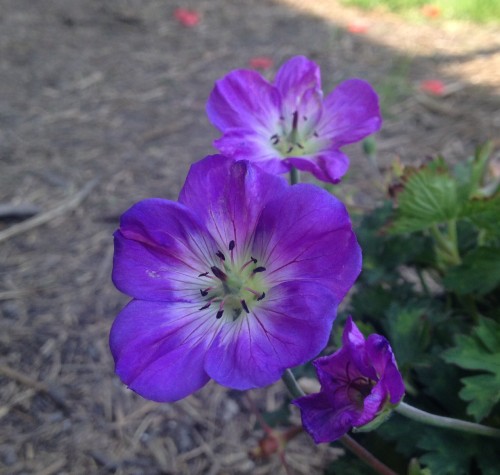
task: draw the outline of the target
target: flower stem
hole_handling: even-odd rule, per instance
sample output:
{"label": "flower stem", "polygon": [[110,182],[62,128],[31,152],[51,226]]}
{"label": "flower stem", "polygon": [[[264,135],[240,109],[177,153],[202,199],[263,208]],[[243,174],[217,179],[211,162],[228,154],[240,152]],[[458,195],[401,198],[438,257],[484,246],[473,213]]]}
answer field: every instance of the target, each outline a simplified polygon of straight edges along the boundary
{"label": "flower stem", "polygon": [[439,427],[492,437],[500,438],[500,430],[479,424],[452,418],[434,415],[413,407],[403,402],[401,402],[395,409],[395,411],[404,416],[415,421]]}
{"label": "flower stem", "polygon": [[305,394],[298,384],[293,374],[289,368],[283,373],[282,379],[288,390],[292,396],[292,397],[297,398],[305,396]]}
{"label": "flower stem", "polygon": [[293,185],[299,183],[300,179],[299,171],[294,167],[292,167],[290,171],[290,184]]}
{"label": "flower stem", "polygon": [[[379,460],[377,458],[348,435],[344,435],[339,440],[342,444],[346,448],[381,475],[398,475]],[[283,375],[282,379],[290,393],[295,398],[305,396],[305,394],[298,384],[293,374],[290,369],[287,369]]]}
{"label": "flower stem", "polygon": [[374,455],[359,444],[352,438],[346,434],[339,439],[339,440],[345,448],[346,448],[372,468],[374,470],[381,475],[397,475],[397,473],[392,470],[375,457]]}

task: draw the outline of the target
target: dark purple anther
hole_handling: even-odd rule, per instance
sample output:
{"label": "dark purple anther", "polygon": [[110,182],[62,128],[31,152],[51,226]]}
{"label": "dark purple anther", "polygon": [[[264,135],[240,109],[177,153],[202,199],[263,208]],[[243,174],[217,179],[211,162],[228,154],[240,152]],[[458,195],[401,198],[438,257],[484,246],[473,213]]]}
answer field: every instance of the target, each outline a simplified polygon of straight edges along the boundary
{"label": "dark purple anther", "polygon": [[227,275],[221,270],[217,267],[216,266],[212,266],[211,269],[212,272],[215,276],[216,277],[222,281],[226,281],[227,279]]}

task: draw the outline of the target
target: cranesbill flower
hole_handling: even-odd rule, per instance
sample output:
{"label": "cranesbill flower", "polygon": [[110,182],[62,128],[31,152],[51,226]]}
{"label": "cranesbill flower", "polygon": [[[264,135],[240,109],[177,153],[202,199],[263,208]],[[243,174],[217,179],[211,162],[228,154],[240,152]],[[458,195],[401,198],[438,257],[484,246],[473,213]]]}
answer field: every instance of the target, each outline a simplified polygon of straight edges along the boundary
{"label": "cranesbill flower", "polygon": [[299,398],[293,402],[300,408],[304,427],[317,443],[334,441],[352,429],[365,430],[375,428],[388,416],[392,408],[400,402],[404,395],[404,384],[389,343],[384,337],[373,333],[366,340],[349,316],[343,335],[343,347],[333,354],[316,359],[314,363],[321,386],[320,392]]}
{"label": "cranesbill flower", "polygon": [[247,159],[253,161],[270,173],[284,173],[294,167],[311,173],[318,179],[329,182],[338,182],[348,169],[348,158],[339,149],[344,145],[358,141],[379,129],[382,124],[377,95],[368,83],[359,79],[353,79],[343,82],[323,100],[319,66],[301,55],[291,59],[280,68],[272,85],[256,71],[244,70],[233,71],[216,83],[207,103],[208,118],[223,134],[213,145],[225,155],[237,159]]}
{"label": "cranesbill flower", "polygon": [[196,391],[211,378],[223,385],[241,390],[268,385],[278,380],[286,368],[301,364],[316,356],[327,343],[337,306],[352,285],[360,271],[361,255],[346,209],[340,201],[317,187],[305,184],[289,186],[283,178],[268,174],[246,161],[237,161],[221,156],[208,157],[192,166],[177,202],[160,199],[149,199],[135,204],[122,216],[119,230],[115,234],[115,249],[113,277],[116,288],[134,298],[117,317],[111,329],[110,344],[118,375],[130,388],[146,398],[158,401],[176,401]]}

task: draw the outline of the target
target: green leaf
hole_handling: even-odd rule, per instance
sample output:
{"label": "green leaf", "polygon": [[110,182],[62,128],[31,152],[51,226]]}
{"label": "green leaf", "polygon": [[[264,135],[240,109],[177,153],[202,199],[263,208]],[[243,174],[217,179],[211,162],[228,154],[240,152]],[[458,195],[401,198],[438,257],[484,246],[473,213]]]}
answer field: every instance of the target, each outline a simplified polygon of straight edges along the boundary
{"label": "green leaf", "polygon": [[471,336],[461,335],[456,338],[456,346],[443,353],[443,357],[448,363],[452,363],[464,369],[483,371],[483,374],[467,377],[460,379],[464,386],[459,395],[464,401],[468,402],[467,413],[472,416],[477,422],[489,415],[494,406],[500,401],[500,325],[491,319],[481,318],[478,326],[475,327]]}
{"label": "green leaf", "polygon": [[467,413],[472,416],[478,421],[484,419],[490,412],[493,406],[500,401],[500,373],[495,375],[485,374],[462,378],[461,381],[465,387],[459,392],[459,396],[465,401],[469,402],[467,409]]}
{"label": "green leaf", "polygon": [[480,247],[471,251],[464,257],[461,265],[451,268],[448,272],[444,279],[444,284],[446,288],[453,291],[458,294],[462,294],[478,293],[480,296],[486,294],[496,288],[500,283],[500,249],[497,247]]}
{"label": "green leaf", "polygon": [[420,458],[420,461],[429,467],[433,475],[469,475],[470,459],[476,455],[477,449],[471,437],[467,437],[457,433],[449,432],[443,437],[442,431],[428,431],[426,436],[420,439],[417,445],[420,448],[428,452]]}
{"label": "green leaf", "polygon": [[474,224],[478,229],[486,231],[496,236],[500,236],[500,193],[497,193],[488,198],[479,198],[468,201],[460,212],[460,218],[466,219]]}
{"label": "green leaf", "polygon": [[429,322],[425,315],[425,311],[420,307],[402,307],[397,304],[392,304],[387,315],[387,332],[400,369],[405,372],[412,368],[416,362],[422,363],[423,355],[429,343]]}
{"label": "green leaf", "polygon": [[427,229],[433,225],[453,220],[458,216],[461,209],[461,202],[459,198],[457,181],[450,174],[447,166],[443,159],[438,159],[415,171],[410,175],[398,197],[398,207],[396,218],[389,230],[394,233],[407,233]]}

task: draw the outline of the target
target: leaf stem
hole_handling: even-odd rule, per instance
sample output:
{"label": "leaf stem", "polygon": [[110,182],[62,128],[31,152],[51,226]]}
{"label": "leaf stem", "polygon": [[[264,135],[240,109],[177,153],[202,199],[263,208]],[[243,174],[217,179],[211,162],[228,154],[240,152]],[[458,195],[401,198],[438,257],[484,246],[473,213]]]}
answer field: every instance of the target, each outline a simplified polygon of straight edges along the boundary
{"label": "leaf stem", "polygon": [[500,438],[500,430],[479,424],[452,418],[435,415],[413,407],[403,402],[401,402],[395,409],[395,411],[404,416],[415,421],[434,426],[454,430],[492,437]]}
{"label": "leaf stem", "polygon": [[[381,475],[398,475],[379,460],[371,453],[352,438],[346,434],[337,440],[346,448]],[[305,394],[298,384],[293,374],[290,369],[287,369],[283,375],[282,379],[292,397],[296,398],[305,396]]]}

